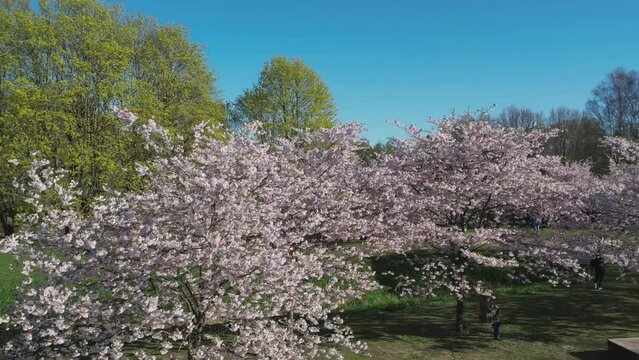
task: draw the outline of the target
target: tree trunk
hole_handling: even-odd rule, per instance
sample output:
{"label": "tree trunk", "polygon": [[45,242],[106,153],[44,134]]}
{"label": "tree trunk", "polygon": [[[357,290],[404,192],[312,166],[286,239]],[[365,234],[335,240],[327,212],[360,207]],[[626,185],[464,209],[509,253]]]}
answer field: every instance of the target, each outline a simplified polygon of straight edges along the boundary
{"label": "tree trunk", "polygon": [[199,348],[202,341],[202,335],[204,327],[205,317],[201,312],[197,311],[195,312],[196,318],[196,324],[189,337],[188,341],[189,345],[188,344],[187,360],[194,360],[195,358],[193,352]]}
{"label": "tree trunk", "polygon": [[456,330],[459,334],[460,333],[465,330],[464,329],[464,302],[463,298],[457,300],[456,309]]}
{"label": "tree trunk", "polygon": [[[462,275],[458,284],[459,291],[460,291],[456,306],[456,330],[459,335],[464,331],[464,298],[468,291],[466,281],[466,271],[464,270]],[[457,251],[457,255],[455,261],[456,266],[460,268],[467,264],[468,260],[465,256],[461,248]]]}
{"label": "tree trunk", "polygon": [[12,235],[15,231],[13,224],[13,216],[5,212],[3,212],[0,216],[0,222],[2,226],[2,230],[4,234],[4,236],[8,236]]}

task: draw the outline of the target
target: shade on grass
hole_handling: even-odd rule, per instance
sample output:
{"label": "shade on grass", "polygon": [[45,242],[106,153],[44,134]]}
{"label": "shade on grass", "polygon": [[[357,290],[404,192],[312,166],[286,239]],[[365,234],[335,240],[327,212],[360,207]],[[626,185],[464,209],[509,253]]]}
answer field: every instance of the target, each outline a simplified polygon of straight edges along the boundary
{"label": "shade on grass", "polygon": [[[504,340],[493,341],[490,324],[481,324],[474,315],[474,309],[468,309],[469,334],[457,337],[454,327],[454,302],[417,302],[411,299],[402,305],[401,301],[391,300],[392,306],[386,308],[380,298],[376,307],[373,300],[359,306],[353,305],[345,315],[346,321],[360,338],[368,342],[372,359],[573,359],[606,359],[606,340],[610,338],[639,336],[639,277],[630,277],[617,281],[611,273],[604,281],[604,292],[584,287],[548,290],[526,295],[513,294],[507,289],[503,289],[497,300],[502,309]],[[348,360],[365,358],[347,353]],[[475,302],[469,301],[467,306],[474,306]]]}

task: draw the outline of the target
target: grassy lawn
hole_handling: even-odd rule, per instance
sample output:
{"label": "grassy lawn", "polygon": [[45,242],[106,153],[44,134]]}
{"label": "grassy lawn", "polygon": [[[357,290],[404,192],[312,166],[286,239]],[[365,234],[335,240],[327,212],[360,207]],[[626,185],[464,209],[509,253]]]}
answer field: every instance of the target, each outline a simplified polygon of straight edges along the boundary
{"label": "grassy lawn", "polygon": [[[344,315],[346,321],[360,338],[368,343],[371,359],[606,359],[606,339],[621,337],[639,337],[639,294],[638,277],[631,277],[616,282],[612,274],[605,279],[603,292],[583,287],[564,289],[541,289],[531,294],[517,294],[520,290],[503,289],[497,300],[502,309],[503,331],[503,341],[492,340],[492,327],[478,321],[474,311],[476,301],[466,301],[466,316],[469,333],[458,337],[454,330],[454,303],[450,301],[403,301],[390,295],[374,296],[358,304],[352,304]],[[347,359],[364,359],[367,357],[348,354]]]}
{"label": "grassy lawn", "polygon": [[0,253],[0,314],[4,314],[6,310],[11,304],[13,300],[14,289],[21,282],[21,275],[19,267],[16,264],[12,256],[4,253]]}

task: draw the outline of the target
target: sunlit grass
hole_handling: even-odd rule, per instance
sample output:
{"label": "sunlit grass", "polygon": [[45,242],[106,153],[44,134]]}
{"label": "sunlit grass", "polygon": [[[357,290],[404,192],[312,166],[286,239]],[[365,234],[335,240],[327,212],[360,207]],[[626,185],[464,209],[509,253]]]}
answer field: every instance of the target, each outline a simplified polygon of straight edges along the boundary
{"label": "sunlit grass", "polygon": [[18,265],[12,256],[4,253],[0,253],[0,314],[4,314],[8,308],[13,302],[15,290],[16,286],[20,284],[22,277],[21,271]]}

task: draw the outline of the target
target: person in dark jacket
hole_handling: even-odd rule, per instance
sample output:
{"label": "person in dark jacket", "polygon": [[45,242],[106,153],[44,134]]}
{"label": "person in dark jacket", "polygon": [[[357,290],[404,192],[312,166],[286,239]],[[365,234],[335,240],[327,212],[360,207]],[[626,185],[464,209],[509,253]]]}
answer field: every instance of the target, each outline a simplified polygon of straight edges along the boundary
{"label": "person in dark jacket", "polygon": [[602,288],[602,282],[604,277],[605,269],[604,260],[602,256],[601,255],[597,255],[590,261],[590,265],[593,269],[595,274],[595,288],[601,290]]}
{"label": "person in dark jacket", "polygon": [[494,337],[494,340],[501,340],[501,328],[502,322],[500,318],[500,310],[499,306],[495,305],[494,307],[492,319],[492,325]]}

